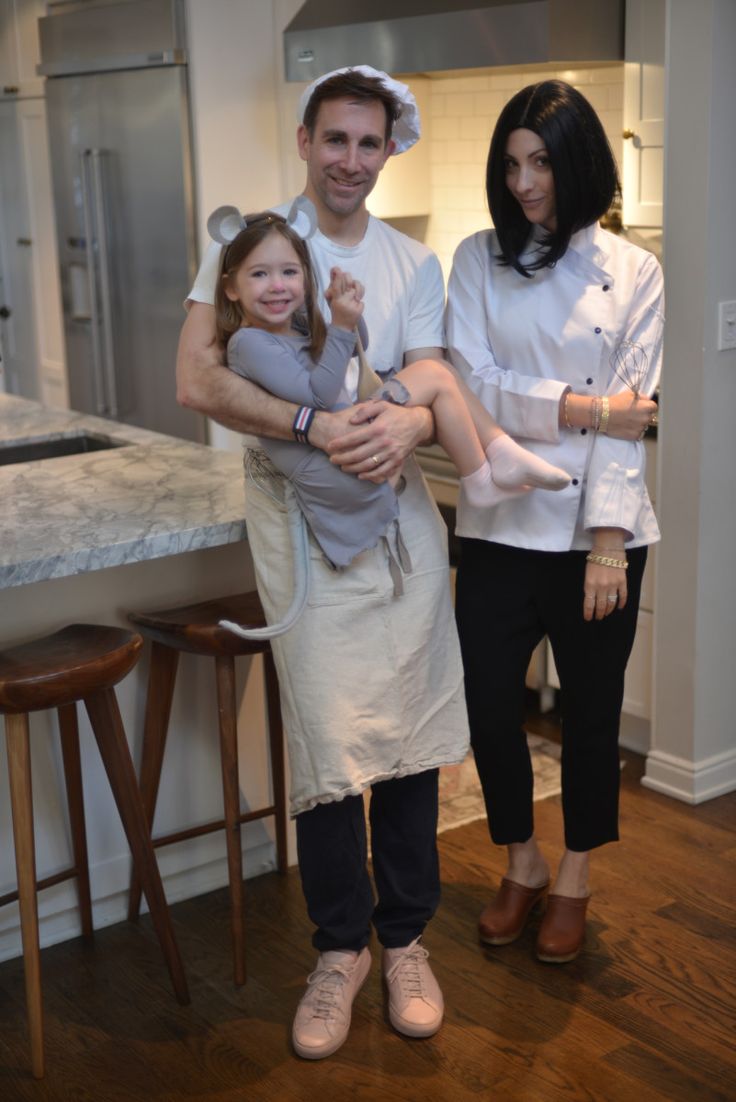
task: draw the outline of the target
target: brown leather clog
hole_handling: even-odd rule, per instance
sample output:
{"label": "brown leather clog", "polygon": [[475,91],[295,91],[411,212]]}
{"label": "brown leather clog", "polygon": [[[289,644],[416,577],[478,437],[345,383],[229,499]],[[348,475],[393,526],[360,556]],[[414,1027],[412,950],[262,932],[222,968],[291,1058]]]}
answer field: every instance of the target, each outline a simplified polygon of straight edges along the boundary
{"label": "brown leather clog", "polygon": [[522,932],[532,909],[542,901],[548,890],[549,882],[541,886],[532,888],[504,878],[495,899],[484,908],[479,920],[479,939],[486,944],[499,946],[512,942],[518,938]]}
{"label": "brown leather clog", "polygon": [[575,959],[583,945],[585,936],[586,911],[590,896],[579,898],[565,896],[549,893],[547,903],[547,908],[538,933],[536,952],[539,960],[551,963],[563,963]]}

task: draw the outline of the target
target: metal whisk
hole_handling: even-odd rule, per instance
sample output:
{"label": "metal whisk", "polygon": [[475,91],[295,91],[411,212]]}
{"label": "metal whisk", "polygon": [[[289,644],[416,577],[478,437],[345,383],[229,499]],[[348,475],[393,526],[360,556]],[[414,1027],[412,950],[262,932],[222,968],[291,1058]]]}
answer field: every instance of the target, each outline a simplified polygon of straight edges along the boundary
{"label": "metal whisk", "polygon": [[634,394],[637,399],[646,376],[648,367],[648,355],[639,343],[623,339],[611,355],[609,361],[611,368],[616,375]]}

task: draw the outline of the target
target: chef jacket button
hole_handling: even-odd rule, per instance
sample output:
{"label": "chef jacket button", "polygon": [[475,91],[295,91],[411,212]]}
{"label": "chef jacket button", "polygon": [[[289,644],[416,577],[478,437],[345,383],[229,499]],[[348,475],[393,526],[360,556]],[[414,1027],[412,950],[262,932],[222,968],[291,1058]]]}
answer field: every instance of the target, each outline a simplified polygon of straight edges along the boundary
{"label": "chef jacket button", "polygon": [[602,328],[600,327],[595,327],[594,331],[596,334],[600,334],[602,332]]}
{"label": "chef jacket button", "polygon": [[577,478],[573,478],[571,481],[571,483],[573,486],[577,486],[579,484],[579,480]]}
{"label": "chef jacket button", "polygon": [[593,383],[593,379],[589,377],[589,378],[586,379],[586,384],[588,385],[592,385]]}
{"label": "chef jacket button", "polygon": [[581,435],[586,435],[588,430],[586,428],[582,428],[581,431]]}
{"label": "chef jacket button", "polygon": [[602,289],[605,293],[606,292],[610,290],[610,285],[606,284],[605,283],[602,287]]}

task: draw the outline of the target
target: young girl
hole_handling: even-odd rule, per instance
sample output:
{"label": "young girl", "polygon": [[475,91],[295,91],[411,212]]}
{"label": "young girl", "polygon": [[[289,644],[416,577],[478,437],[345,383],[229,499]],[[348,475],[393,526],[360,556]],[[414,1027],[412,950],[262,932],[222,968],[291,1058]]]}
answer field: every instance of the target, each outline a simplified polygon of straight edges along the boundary
{"label": "young girl", "polygon": [[[352,404],[344,386],[347,368],[356,351],[356,327],[362,328],[363,287],[336,267],[325,295],[331,310],[331,324],[326,326],[316,304],[315,282],[306,242],[285,219],[271,211],[248,216],[242,228],[223,250],[215,303],[218,338],[226,344],[229,367],[276,396],[308,408],[335,409]],[[401,370],[376,395],[403,404],[428,406],[433,413],[438,440],[458,468],[462,493],[477,507],[486,507],[534,488],[561,489],[569,483],[569,475],[516,445],[479,405],[472,418],[452,372],[437,361],[423,360]],[[305,442],[263,439],[259,442],[273,464],[291,480],[300,507],[319,546],[335,567],[347,566],[358,553],[376,545],[399,514],[394,486],[361,480],[333,465],[326,454]]]}

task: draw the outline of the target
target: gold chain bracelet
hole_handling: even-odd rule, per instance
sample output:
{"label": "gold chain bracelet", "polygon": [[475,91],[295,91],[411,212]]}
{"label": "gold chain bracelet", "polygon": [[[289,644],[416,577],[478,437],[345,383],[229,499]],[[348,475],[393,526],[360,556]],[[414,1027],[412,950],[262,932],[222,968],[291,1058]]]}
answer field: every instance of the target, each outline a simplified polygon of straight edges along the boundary
{"label": "gold chain bracelet", "polygon": [[619,568],[624,570],[628,569],[628,561],[617,559],[607,556],[597,554],[591,550],[586,557],[585,561],[605,566]]}

